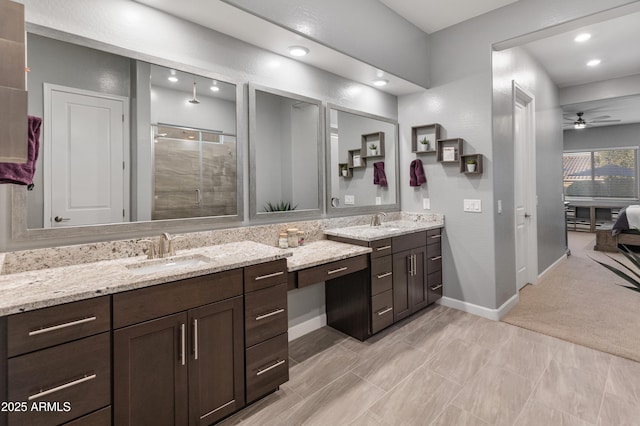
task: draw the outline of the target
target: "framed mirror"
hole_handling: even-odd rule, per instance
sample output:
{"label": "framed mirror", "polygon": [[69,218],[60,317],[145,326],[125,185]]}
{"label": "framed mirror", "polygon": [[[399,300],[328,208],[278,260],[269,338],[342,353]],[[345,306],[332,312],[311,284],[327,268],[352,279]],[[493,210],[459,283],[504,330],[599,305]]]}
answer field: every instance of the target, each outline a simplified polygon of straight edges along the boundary
{"label": "framed mirror", "polygon": [[166,219],[176,226],[198,220],[210,223],[242,220],[241,152],[237,143],[242,85],[225,77],[180,65],[180,69],[160,59],[154,64],[133,56],[129,57],[76,44],[36,34],[28,33],[28,61],[29,114],[43,118],[40,137],[40,150],[32,192],[20,187],[13,187],[12,230],[14,239],[85,235],[97,232],[114,233],[134,229],[160,229]]}
{"label": "framed mirror", "polygon": [[319,217],[323,210],[323,148],[322,103],[318,100],[275,89],[249,84],[249,119],[250,125],[249,136],[250,158],[250,218],[272,219],[302,217]]}
{"label": "framed mirror", "polygon": [[334,105],[329,105],[326,123],[327,145],[326,153],[327,169],[327,204],[329,213],[337,215],[352,214],[363,214],[379,211],[394,211],[399,209],[398,123],[394,120]]}

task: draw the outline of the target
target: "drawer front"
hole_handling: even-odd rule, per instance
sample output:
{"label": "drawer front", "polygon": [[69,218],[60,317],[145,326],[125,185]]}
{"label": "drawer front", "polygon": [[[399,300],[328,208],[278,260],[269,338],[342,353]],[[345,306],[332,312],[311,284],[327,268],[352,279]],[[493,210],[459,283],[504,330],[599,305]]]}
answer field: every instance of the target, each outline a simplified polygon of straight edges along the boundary
{"label": "drawer front", "polygon": [[287,293],[287,284],[283,283],[273,287],[245,294],[245,331],[246,347],[251,346],[283,333],[287,332],[288,326]]}
{"label": "drawer front", "polygon": [[281,335],[254,346],[246,350],[246,387],[247,404],[274,390],[280,385],[289,380],[288,341],[288,332]]}
{"label": "drawer front", "polygon": [[427,298],[428,304],[430,304],[441,298],[443,295],[443,287],[442,272],[441,270],[429,274],[427,277]]}
{"label": "drawer front", "polygon": [[[9,413],[9,425],[41,425],[60,424],[109,405],[111,396],[110,351],[110,333],[103,333],[98,335],[13,358],[8,360],[8,397],[10,401],[27,401],[30,407],[32,403],[42,403],[59,404],[59,411],[30,411],[23,413]],[[70,404],[71,409],[65,411],[65,401]]]}
{"label": "drawer front", "polygon": [[392,289],[393,278],[392,267],[392,256],[384,256],[372,260],[371,265],[371,295],[375,295]]}
{"label": "drawer front", "polygon": [[367,255],[362,255],[356,257],[337,261],[318,266],[305,269],[298,271],[298,286],[299,288],[314,284],[349,274],[361,270],[368,268],[368,262]]}
{"label": "drawer front", "polygon": [[441,246],[438,244],[435,244],[427,246],[427,273],[429,274],[436,271],[440,271],[442,268],[442,263]]}
{"label": "drawer front", "polygon": [[281,259],[276,261],[255,265],[244,268],[244,280],[245,292],[249,292],[262,289],[287,282],[288,276],[286,259]]}
{"label": "drawer front", "polygon": [[392,241],[390,237],[385,239],[378,240],[370,242],[370,247],[372,248],[371,259],[392,254]]}
{"label": "drawer front", "polygon": [[417,232],[392,238],[392,245],[393,253],[395,253],[419,247],[426,245],[426,230]]}
{"label": "drawer front", "polygon": [[113,296],[113,328],[118,328],[176,313],[207,304],[213,303],[243,294],[242,278],[243,274],[242,268],[183,280],[140,289],[119,293]]}
{"label": "drawer front", "polygon": [[393,324],[393,299],[392,290],[390,290],[372,297],[371,300],[371,325],[372,333],[376,333],[381,330]]}
{"label": "drawer front", "polygon": [[429,230],[427,232],[427,245],[435,244],[441,242],[442,233],[441,235],[442,228],[437,228],[439,229],[435,229]]}
{"label": "drawer front", "polygon": [[110,299],[107,295],[106,296],[65,304],[9,316],[7,320],[8,328],[8,356],[11,357],[93,335],[109,330],[111,326],[110,306]]}
{"label": "drawer front", "polygon": [[111,426],[111,407],[109,406],[95,412],[82,417],[72,421],[64,424],[64,426]]}

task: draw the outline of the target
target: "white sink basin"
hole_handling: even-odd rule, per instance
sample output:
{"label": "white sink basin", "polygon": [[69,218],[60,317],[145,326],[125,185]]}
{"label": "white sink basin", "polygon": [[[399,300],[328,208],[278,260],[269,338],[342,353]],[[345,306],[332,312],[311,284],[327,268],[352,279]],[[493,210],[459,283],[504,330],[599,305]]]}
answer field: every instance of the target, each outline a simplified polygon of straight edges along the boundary
{"label": "white sink basin", "polygon": [[210,261],[210,258],[200,255],[189,255],[191,256],[175,257],[153,260],[144,261],[136,264],[126,265],[127,269],[132,273],[137,275],[150,274],[159,272],[168,271],[179,268],[199,266],[204,265]]}

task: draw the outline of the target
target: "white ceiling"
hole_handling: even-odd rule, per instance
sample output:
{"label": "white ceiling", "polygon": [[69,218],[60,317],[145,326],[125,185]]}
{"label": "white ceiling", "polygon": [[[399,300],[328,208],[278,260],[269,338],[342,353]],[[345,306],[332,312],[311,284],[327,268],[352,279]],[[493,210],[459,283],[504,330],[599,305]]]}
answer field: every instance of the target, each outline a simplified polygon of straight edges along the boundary
{"label": "white ceiling", "polygon": [[[622,97],[605,99],[567,105],[563,106],[563,112],[566,118],[564,125],[564,129],[572,129],[578,112],[584,112],[583,119],[588,122],[588,127],[597,127],[611,125],[638,123],[640,122],[640,95],[633,95]],[[603,117],[602,120],[621,120],[617,122],[591,123],[591,120],[598,117]]]}
{"label": "white ceiling", "polygon": [[449,0],[445,1],[439,0],[380,0],[380,1],[410,22],[428,34],[467,20],[512,3],[518,0]]}

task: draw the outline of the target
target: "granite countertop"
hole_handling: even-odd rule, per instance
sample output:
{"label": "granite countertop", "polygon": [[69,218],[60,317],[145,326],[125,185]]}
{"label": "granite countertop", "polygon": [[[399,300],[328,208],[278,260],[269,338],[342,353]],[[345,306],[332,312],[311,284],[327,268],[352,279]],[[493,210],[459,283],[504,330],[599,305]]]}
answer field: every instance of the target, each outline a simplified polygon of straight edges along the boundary
{"label": "granite countertop", "polygon": [[413,221],[407,220],[394,221],[384,222],[379,226],[364,225],[340,228],[327,229],[323,232],[328,235],[365,241],[371,241],[403,235],[421,231],[444,227],[444,220]]}
{"label": "granite countertop", "polygon": [[291,256],[293,252],[250,241],[244,241],[180,251],[173,259],[202,259],[206,261],[160,271],[142,274],[134,274],[127,266],[162,262],[164,259],[148,260],[142,256],[24,272],[8,275],[0,275],[0,316],[8,315],[119,292],[233,269],[284,258]]}
{"label": "granite countertop", "polygon": [[305,244],[302,246],[281,250],[292,254],[287,259],[288,271],[292,272],[311,267],[331,262],[361,255],[371,253],[372,249],[368,247],[360,246],[349,244],[326,240],[321,240]]}

